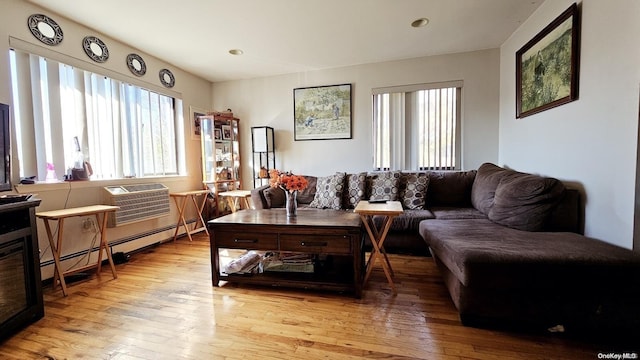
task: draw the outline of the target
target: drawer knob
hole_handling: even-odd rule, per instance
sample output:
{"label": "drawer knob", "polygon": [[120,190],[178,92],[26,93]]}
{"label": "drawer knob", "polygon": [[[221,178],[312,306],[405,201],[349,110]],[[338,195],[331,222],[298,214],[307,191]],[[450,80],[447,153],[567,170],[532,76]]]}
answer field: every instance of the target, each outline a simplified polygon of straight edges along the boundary
{"label": "drawer knob", "polygon": [[322,247],[323,247],[327,246],[327,242],[303,242],[305,241],[301,242],[301,246]]}
{"label": "drawer knob", "polygon": [[256,239],[239,239],[237,238],[233,240],[235,241],[233,242],[238,243],[256,243],[259,241]]}

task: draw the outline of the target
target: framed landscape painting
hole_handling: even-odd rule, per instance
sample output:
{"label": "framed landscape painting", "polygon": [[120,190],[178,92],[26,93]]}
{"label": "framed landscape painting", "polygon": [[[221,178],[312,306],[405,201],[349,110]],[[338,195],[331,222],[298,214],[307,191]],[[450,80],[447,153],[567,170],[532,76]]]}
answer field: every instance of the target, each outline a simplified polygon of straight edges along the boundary
{"label": "framed landscape painting", "polygon": [[566,10],[519,50],[516,53],[516,118],[522,118],[576,100],[578,96],[578,80],[580,29],[579,8],[575,3]]}
{"label": "framed landscape painting", "polygon": [[294,89],[294,139],[297,140],[352,139],[352,131],[351,92],[351,84],[341,84],[339,85],[323,86],[300,88]]}

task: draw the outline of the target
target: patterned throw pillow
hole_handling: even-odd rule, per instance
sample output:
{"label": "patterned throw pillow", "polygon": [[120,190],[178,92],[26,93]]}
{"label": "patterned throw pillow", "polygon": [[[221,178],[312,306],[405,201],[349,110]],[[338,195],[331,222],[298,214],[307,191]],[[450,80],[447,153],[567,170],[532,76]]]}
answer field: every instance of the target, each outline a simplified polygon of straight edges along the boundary
{"label": "patterned throw pillow", "polygon": [[330,176],[318,178],[316,187],[316,191],[314,199],[308,206],[311,207],[324,209],[325,208],[340,210],[342,205],[342,197],[346,173],[337,173]]}
{"label": "patterned throw pillow", "polygon": [[397,171],[387,171],[389,172],[372,173],[369,175],[370,189],[370,193],[369,200],[381,200],[394,201],[398,200],[399,190],[399,183],[401,172]]}
{"label": "patterned throw pillow", "polygon": [[426,195],[429,182],[429,177],[427,173],[422,172],[418,173],[403,173],[401,177],[399,193],[399,197],[405,209],[424,209],[426,201]]}
{"label": "patterned throw pillow", "polygon": [[355,208],[359,201],[363,199],[365,195],[366,187],[366,172],[355,174],[350,174],[346,175],[345,180],[345,188],[343,192],[343,207],[346,209],[350,209]]}

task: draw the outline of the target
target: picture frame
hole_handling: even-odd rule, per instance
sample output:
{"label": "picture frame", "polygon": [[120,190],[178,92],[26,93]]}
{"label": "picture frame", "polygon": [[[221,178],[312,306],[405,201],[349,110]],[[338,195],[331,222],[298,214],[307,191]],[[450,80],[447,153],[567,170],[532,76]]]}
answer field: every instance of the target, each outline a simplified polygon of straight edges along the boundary
{"label": "picture frame", "polygon": [[214,139],[217,140],[221,140],[222,138],[222,134],[221,129],[215,128],[214,131]]}
{"label": "picture frame", "polygon": [[200,140],[201,132],[201,126],[200,121],[198,117],[201,116],[205,116],[208,111],[197,108],[193,106],[190,106],[190,131],[192,140]]}
{"label": "picture frame", "polygon": [[223,140],[232,140],[232,133],[231,126],[229,125],[221,125],[222,139]]}
{"label": "picture frame", "polygon": [[574,3],[516,52],[516,118],[521,118],[531,115],[577,100],[578,96],[580,37],[580,17],[578,5]]}
{"label": "picture frame", "polygon": [[294,107],[294,141],[341,139],[352,139],[352,84],[340,84],[335,85],[298,88],[293,89]]}

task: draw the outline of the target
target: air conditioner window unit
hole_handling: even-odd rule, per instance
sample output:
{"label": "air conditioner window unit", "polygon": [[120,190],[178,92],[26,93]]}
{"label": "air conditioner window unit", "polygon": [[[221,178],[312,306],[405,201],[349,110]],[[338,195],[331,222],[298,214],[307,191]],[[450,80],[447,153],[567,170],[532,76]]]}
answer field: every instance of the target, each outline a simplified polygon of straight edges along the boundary
{"label": "air conditioner window unit", "polygon": [[136,184],[104,187],[106,194],[106,203],[110,205],[119,206],[119,210],[110,213],[108,219],[108,226],[113,227],[165,216],[170,214],[170,206],[169,189],[161,183],[150,183],[148,184]]}

